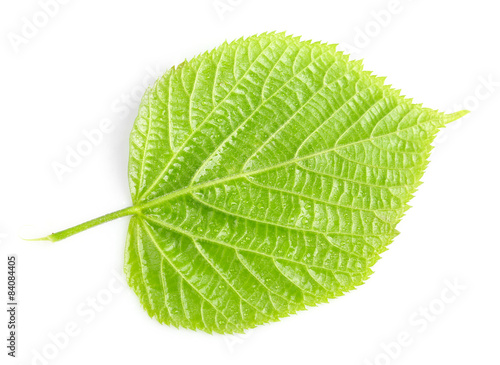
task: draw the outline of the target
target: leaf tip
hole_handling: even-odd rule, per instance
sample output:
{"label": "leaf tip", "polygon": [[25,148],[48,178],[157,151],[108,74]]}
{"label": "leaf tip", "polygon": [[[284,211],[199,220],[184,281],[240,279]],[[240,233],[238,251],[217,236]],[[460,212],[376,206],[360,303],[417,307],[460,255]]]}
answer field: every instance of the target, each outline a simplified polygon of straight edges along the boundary
{"label": "leaf tip", "polygon": [[463,110],[453,113],[444,115],[444,123],[447,124],[459,119],[470,113],[470,111],[468,110]]}

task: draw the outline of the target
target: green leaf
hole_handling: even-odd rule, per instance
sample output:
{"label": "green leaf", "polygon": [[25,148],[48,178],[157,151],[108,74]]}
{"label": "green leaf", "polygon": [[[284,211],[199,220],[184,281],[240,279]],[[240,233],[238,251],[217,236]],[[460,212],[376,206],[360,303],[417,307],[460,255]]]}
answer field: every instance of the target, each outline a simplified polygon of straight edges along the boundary
{"label": "green leaf", "polygon": [[210,332],[232,333],[273,321],[340,295],[363,283],[372,272],[370,268],[397,234],[395,227],[403,216],[423,174],[435,135],[445,124],[464,115],[465,111],[449,115],[416,105],[369,72],[363,70],[361,61],[351,61],[332,45],[299,41],[299,38],[270,33],[228,43],[169,70],[145,93],[130,138],[129,180],[133,206],[47,237],[55,241],[108,220],[131,214],[125,253],[125,270],[128,281],[148,313],[162,323]]}

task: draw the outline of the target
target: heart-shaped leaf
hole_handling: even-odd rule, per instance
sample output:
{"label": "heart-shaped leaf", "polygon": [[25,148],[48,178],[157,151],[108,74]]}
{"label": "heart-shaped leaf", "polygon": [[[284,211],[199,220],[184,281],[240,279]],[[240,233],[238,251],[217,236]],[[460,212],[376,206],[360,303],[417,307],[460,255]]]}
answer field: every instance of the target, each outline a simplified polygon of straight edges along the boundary
{"label": "heart-shaped leaf", "polygon": [[403,215],[425,169],[434,136],[445,124],[464,115],[466,111],[448,115],[416,105],[369,72],[363,70],[361,61],[351,61],[333,45],[305,42],[293,37],[271,33],[239,40],[222,46],[171,69],[145,93],[130,139],[129,179],[133,206],[47,237],[55,241],[107,220],[131,214],[126,249],[125,271],[128,281],[148,313],[162,323],[210,332],[233,333],[272,321],[341,295],[364,282],[372,272],[370,268],[397,234],[395,227]]}

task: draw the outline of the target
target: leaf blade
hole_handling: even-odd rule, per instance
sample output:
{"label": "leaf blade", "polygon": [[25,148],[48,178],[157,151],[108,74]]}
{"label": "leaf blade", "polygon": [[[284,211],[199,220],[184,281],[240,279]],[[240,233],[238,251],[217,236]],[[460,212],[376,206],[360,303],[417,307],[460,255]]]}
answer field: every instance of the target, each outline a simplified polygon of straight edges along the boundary
{"label": "leaf blade", "polygon": [[[149,314],[163,323],[211,332],[232,333],[272,321],[340,295],[363,283],[372,272],[370,268],[397,234],[395,227],[402,217],[426,167],[432,141],[439,128],[464,114],[447,115],[413,104],[370,73],[362,70],[361,63],[335,51],[335,46],[306,42],[281,34],[265,34],[229,43],[170,70],[145,95],[132,133],[129,174],[134,207],[139,213],[132,219],[128,237],[126,269],[127,277]],[[138,283],[139,274],[145,273],[143,284]]]}

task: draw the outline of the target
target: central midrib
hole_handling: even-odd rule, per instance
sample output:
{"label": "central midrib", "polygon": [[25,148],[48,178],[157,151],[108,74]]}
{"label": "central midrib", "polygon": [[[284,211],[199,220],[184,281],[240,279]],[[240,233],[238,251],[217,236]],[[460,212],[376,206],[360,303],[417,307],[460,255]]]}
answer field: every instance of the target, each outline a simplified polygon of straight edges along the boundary
{"label": "central midrib", "polygon": [[291,159],[278,164],[246,172],[242,172],[202,183],[185,187],[144,202],[139,202],[132,207],[140,209],[145,209],[159,205],[164,202],[183,195],[190,194],[201,189],[209,187],[229,181],[268,171],[317,156],[325,153],[332,152],[357,144],[362,143],[395,134],[408,129],[414,128],[419,124],[394,131],[386,134],[368,138],[368,139],[356,141],[329,149],[317,152],[304,156]]}

